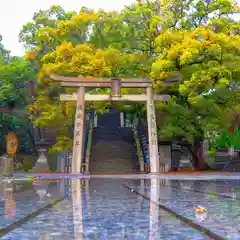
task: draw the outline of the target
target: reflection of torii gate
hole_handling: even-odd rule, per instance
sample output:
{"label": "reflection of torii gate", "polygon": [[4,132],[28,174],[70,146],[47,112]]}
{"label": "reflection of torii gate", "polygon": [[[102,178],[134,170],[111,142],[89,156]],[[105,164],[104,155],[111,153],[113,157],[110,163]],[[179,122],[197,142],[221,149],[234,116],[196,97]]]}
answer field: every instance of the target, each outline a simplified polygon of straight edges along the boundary
{"label": "reflection of torii gate", "polygon": [[[63,94],[60,96],[60,100],[65,101],[77,101],[75,120],[75,124],[73,146],[72,167],[72,171],[76,173],[80,173],[82,168],[81,157],[83,141],[84,121],[84,113],[85,101],[123,101],[146,102],[147,106],[147,115],[148,129],[150,164],[150,169],[152,173],[159,172],[159,159],[157,135],[155,112],[154,100],[160,101],[164,101],[169,99],[169,95],[154,95],[151,80],[147,79],[119,79],[115,78],[111,79],[107,78],[94,78],[72,77],[67,77],[56,75],[50,75],[51,79],[61,83],[59,84],[64,87],[73,87],[78,88],[77,94]],[[111,92],[110,96],[108,95],[85,94],[85,88],[111,88]],[[121,88],[146,88],[146,94],[128,95],[128,94],[121,96]]]}

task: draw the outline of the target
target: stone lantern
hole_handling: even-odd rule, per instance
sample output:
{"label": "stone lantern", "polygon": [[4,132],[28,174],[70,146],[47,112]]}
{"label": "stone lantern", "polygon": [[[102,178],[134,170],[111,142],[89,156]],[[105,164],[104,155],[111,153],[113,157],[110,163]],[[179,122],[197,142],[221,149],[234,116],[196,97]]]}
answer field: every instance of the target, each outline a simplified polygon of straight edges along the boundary
{"label": "stone lantern", "polygon": [[45,181],[40,181],[33,183],[35,190],[40,199],[41,202],[44,198],[44,197],[48,195],[47,193],[48,189],[48,187],[49,183]]}
{"label": "stone lantern", "polygon": [[39,158],[38,158],[36,163],[33,169],[34,172],[50,172],[50,169],[45,154],[47,151],[50,144],[49,143],[49,142],[42,138],[36,143],[36,144],[39,151]]}

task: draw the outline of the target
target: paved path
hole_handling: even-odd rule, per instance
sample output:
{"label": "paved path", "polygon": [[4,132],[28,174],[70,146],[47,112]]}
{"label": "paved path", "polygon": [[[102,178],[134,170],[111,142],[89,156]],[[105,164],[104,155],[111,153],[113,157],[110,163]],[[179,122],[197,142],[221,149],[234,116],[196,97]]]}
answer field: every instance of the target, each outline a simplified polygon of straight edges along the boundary
{"label": "paved path", "polygon": [[[153,240],[166,239],[177,240],[194,239],[198,240],[211,239],[221,240],[226,239],[239,240],[240,212],[240,180],[217,180],[209,181],[169,180],[153,177],[149,179],[124,178],[114,179],[110,177],[103,179],[65,179],[46,185],[46,181],[36,181],[32,189],[15,194],[13,198],[17,203],[15,216],[10,220],[1,215],[0,220],[0,232],[4,233],[6,228],[11,229],[10,233],[1,235],[2,240],[15,239],[19,240],[44,238],[51,239],[73,239],[75,235],[80,239],[113,239],[149,239]],[[202,222],[200,216],[195,214],[195,209],[199,204],[208,210]],[[0,211],[5,212],[3,198],[0,205]],[[41,200],[37,194],[42,192],[46,189],[45,194]],[[65,196],[57,205],[50,205],[60,199]]]}

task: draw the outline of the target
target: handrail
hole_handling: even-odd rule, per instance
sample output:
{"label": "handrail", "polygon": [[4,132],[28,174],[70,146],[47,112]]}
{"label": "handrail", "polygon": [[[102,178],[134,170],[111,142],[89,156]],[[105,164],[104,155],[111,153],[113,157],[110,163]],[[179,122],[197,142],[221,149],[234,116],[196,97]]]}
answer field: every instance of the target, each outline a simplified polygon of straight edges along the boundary
{"label": "handrail", "polygon": [[86,165],[85,172],[89,172],[90,161],[90,157],[92,142],[92,136],[93,132],[94,122],[93,118],[91,118],[89,124],[88,139],[86,151],[86,155],[85,162]]}
{"label": "handrail", "polygon": [[138,159],[140,166],[140,171],[143,172],[144,172],[144,160],[142,152],[140,140],[138,134],[138,132],[136,126],[134,126],[133,129],[134,137],[136,144]]}
{"label": "handrail", "polygon": [[144,135],[143,131],[139,125],[138,127],[138,134],[139,138],[142,151],[142,153],[144,161],[145,164],[149,164],[150,162],[149,153],[147,139]]}
{"label": "handrail", "polygon": [[83,164],[85,163],[86,157],[86,153],[88,141],[89,125],[89,120],[86,120],[84,123],[85,126],[84,127],[83,143],[82,155],[81,158],[83,159],[81,159]]}

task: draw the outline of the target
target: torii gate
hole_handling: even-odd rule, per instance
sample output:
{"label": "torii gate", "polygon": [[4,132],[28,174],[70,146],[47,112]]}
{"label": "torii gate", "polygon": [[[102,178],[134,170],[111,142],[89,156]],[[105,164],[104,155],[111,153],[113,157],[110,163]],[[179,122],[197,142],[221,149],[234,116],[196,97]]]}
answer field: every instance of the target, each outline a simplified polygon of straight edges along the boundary
{"label": "torii gate", "polygon": [[[50,78],[60,83],[61,87],[71,87],[78,88],[77,94],[60,94],[60,100],[65,101],[77,101],[76,107],[75,124],[73,144],[72,169],[72,172],[77,173],[81,173],[81,164],[82,166],[81,157],[83,144],[84,118],[85,101],[123,101],[146,102],[147,106],[148,137],[149,141],[149,146],[150,168],[151,173],[155,173],[159,172],[159,158],[156,123],[154,100],[159,101],[167,101],[170,96],[168,95],[159,95],[153,94],[153,89],[151,80],[147,79],[141,79],[97,78],[71,77],[68,77],[52,74]],[[85,94],[85,88],[111,88],[111,95],[103,94]],[[121,88],[146,88],[146,94],[131,94],[121,95]]]}

